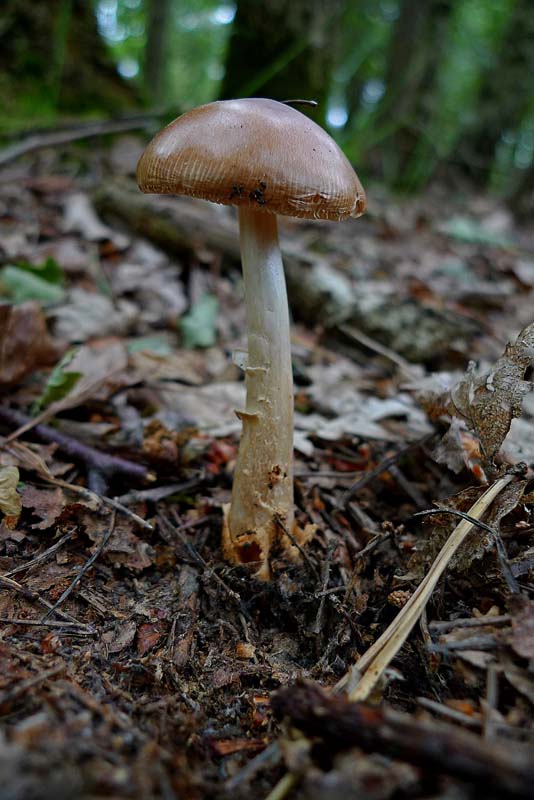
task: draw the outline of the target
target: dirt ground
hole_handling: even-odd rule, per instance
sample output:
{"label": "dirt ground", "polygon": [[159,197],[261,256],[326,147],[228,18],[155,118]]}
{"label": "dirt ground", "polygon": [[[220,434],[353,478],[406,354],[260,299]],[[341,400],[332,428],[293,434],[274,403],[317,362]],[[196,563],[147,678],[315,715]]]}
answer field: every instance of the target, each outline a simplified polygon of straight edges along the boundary
{"label": "dirt ground", "polygon": [[[221,556],[221,506],[229,500],[240,425],[232,410],[242,403],[244,384],[230,354],[245,341],[235,213],[197,201],[138,197],[131,175],[143,143],[132,135],[46,150],[7,164],[0,173],[0,386],[2,390],[0,476],[0,796],[5,800],[80,798],[302,798],[327,800],[533,796],[534,592],[532,337],[534,286],[534,228],[518,227],[506,209],[461,185],[436,185],[424,198],[398,199],[371,185],[368,216],[342,224],[281,221],[293,326],[293,354],[296,389],[295,486],[297,520],[317,528],[296,564],[275,553],[271,582],[257,582],[249,568],[230,566]],[[459,520],[494,481],[512,469],[513,477],[447,567],[420,619],[362,707],[331,691],[406,605]],[[439,507],[442,514],[415,515]]]}

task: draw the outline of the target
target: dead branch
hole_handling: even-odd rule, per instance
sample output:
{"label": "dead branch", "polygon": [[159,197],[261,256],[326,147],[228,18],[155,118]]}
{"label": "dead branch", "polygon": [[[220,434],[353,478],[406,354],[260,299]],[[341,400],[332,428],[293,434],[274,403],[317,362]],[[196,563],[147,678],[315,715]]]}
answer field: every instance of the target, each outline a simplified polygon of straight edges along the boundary
{"label": "dead branch", "polygon": [[0,152],[0,167],[12,162],[22,156],[49,147],[56,147],[73,142],[104,135],[116,134],[146,128],[154,118],[162,115],[162,111],[155,111],[122,119],[115,119],[81,123],[62,130],[56,130],[49,132],[40,132],[29,135],[25,139],[7,147]]}
{"label": "dead branch", "polygon": [[[39,424],[32,429],[39,440],[56,444],[59,450],[78,463],[82,463],[88,468],[109,479],[118,474],[139,482],[150,480],[150,473],[145,466],[128,460],[99,451],[68,436],[47,425]],[[0,421],[10,426],[23,426],[32,420],[21,412],[4,406],[0,406]]]}

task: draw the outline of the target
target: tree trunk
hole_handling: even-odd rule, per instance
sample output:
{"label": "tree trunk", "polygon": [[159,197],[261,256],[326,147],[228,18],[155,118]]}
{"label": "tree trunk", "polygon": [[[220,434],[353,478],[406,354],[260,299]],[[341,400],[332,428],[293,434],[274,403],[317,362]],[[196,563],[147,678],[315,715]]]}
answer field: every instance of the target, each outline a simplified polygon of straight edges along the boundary
{"label": "tree trunk", "polygon": [[76,111],[103,109],[113,112],[139,101],[135,89],[121,79],[98,31],[93,5],[85,0],[52,0],[37,3],[30,0],[4,0],[0,22],[0,92],[5,103],[4,112],[12,110],[16,115],[26,111],[29,116],[53,110]]}
{"label": "tree trunk", "polygon": [[430,98],[435,85],[435,77],[441,54],[441,44],[444,39],[444,29],[447,25],[454,0],[401,0],[399,13],[391,37],[385,83],[386,89],[376,115],[375,126],[380,138],[379,147],[384,177],[399,188],[403,188],[408,179],[406,173],[421,135],[428,122],[431,105]]}
{"label": "tree trunk", "polygon": [[485,73],[477,104],[477,112],[470,127],[462,139],[459,154],[461,164],[469,174],[482,183],[486,182],[492,166],[503,132],[516,133],[530,108],[534,91],[534,18],[531,0],[516,0],[502,38]]}
{"label": "tree trunk", "polygon": [[148,10],[147,41],[145,54],[145,92],[151,104],[157,106],[165,102],[166,78],[167,32],[169,27],[169,21],[171,6],[170,0],[150,0]]}
{"label": "tree trunk", "polygon": [[236,13],[226,63],[226,70],[220,97],[264,96],[281,101],[294,98],[315,100],[320,104],[317,110],[306,109],[306,113],[321,124],[325,122],[331,73],[336,52],[336,37],[343,0],[278,0],[270,0],[259,7],[256,0],[238,0]]}

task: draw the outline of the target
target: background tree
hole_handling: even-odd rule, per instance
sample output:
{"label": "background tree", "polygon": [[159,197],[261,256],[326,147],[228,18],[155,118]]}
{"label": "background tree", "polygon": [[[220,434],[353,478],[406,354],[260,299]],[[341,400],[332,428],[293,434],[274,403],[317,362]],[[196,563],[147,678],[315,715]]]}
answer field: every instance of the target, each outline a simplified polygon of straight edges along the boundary
{"label": "background tree", "polygon": [[110,54],[98,31],[96,18],[91,4],[81,0],[51,0],[45,3],[36,3],[29,0],[4,0],[0,22],[0,91],[8,111],[15,115],[29,118],[56,110],[77,112],[97,108],[114,112],[119,108],[140,101],[136,91],[121,78]]}
{"label": "background tree", "polygon": [[171,0],[149,0],[148,4],[146,49],[144,79],[146,95],[150,102],[156,105],[164,103],[166,99],[167,79],[168,44],[172,5]]}
{"label": "background tree", "polygon": [[334,62],[342,0],[276,0],[268,0],[259,8],[256,0],[238,0],[236,13],[227,56],[225,73],[220,94],[222,98],[250,96],[264,96],[279,100],[301,98],[318,100],[319,106],[310,116],[324,123],[326,117],[332,69]]}
{"label": "background tree", "polygon": [[384,82],[385,90],[373,122],[375,128],[382,173],[386,180],[401,188],[405,188],[411,179],[411,163],[414,152],[431,116],[436,80],[436,76],[442,57],[450,15],[454,0],[401,0],[397,19],[392,30]]}

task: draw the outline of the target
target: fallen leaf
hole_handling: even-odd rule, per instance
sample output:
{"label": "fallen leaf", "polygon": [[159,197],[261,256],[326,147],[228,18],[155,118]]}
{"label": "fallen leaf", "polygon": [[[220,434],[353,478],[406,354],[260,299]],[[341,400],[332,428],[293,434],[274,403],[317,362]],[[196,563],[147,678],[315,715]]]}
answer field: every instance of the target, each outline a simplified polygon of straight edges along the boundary
{"label": "fallen leaf", "polygon": [[15,384],[36,369],[48,366],[56,362],[63,348],[61,344],[53,340],[48,333],[44,315],[39,305],[33,302],[29,302],[16,306],[6,304],[0,306],[0,384],[7,385]]}
{"label": "fallen leaf", "polygon": [[181,317],[179,323],[184,346],[190,349],[197,347],[205,348],[213,345],[216,340],[216,320],[218,309],[218,299],[213,295],[209,294],[205,294],[193,305],[188,313]]}
{"label": "fallen leaf", "polygon": [[19,471],[16,467],[12,466],[0,467],[0,509],[6,517],[17,519],[20,515],[22,508],[22,497],[17,491],[17,486],[20,480]]}
{"label": "fallen leaf", "polygon": [[111,630],[105,632],[102,637],[110,653],[117,653],[123,650],[130,645],[131,645],[135,637],[137,626],[134,620],[128,620],[121,623],[116,623]]}
{"label": "fallen leaf", "polygon": [[22,504],[24,508],[31,509],[36,516],[41,518],[41,522],[30,525],[34,529],[46,530],[51,527],[60,516],[65,508],[66,502],[62,490],[58,487],[54,489],[41,489],[36,487],[31,484],[26,484],[22,493]]}
{"label": "fallen leaf", "polygon": [[54,308],[49,315],[55,320],[54,329],[55,333],[71,342],[83,342],[88,339],[110,335],[123,335],[128,333],[139,313],[137,307],[124,299],[119,299],[114,303],[109,297],[79,288],[74,288],[69,291],[64,305]]}
{"label": "fallen leaf", "polygon": [[129,243],[129,238],[113,230],[102,222],[98,217],[88,196],[79,192],[68,196],[65,205],[63,224],[63,230],[68,233],[72,232],[80,234],[88,241],[112,241],[118,249],[125,249]]}
{"label": "fallen leaf", "polygon": [[140,625],[137,632],[137,650],[139,655],[143,656],[150,650],[156,646],[165,634],[165,628],[162,622],[156,623],[145,623]]}
{"label": "fallen leaf", "polygon": [[81,376],[81,373],[66,369],[72,361],[75,354],[75,350],[71,348],[63,357],[50,374],[48,378],[43,391],[35,404],[35,411],[41,410],[52,403],[62,399],[71,392]]}
{"label": "fallen leaf", "polygon": [[448,406],[449,413],[464,418],[479,438],[486,457],[492,460],[507,436],[513,418],[520,416],[524,396],[534,387],[531,382],[524,379],[527,370],[534,362],[534,322],[521,331],[514,343],[508,343],[503,355],[489,372],[478,375],[472,363],[464,378],[451,391]]}

